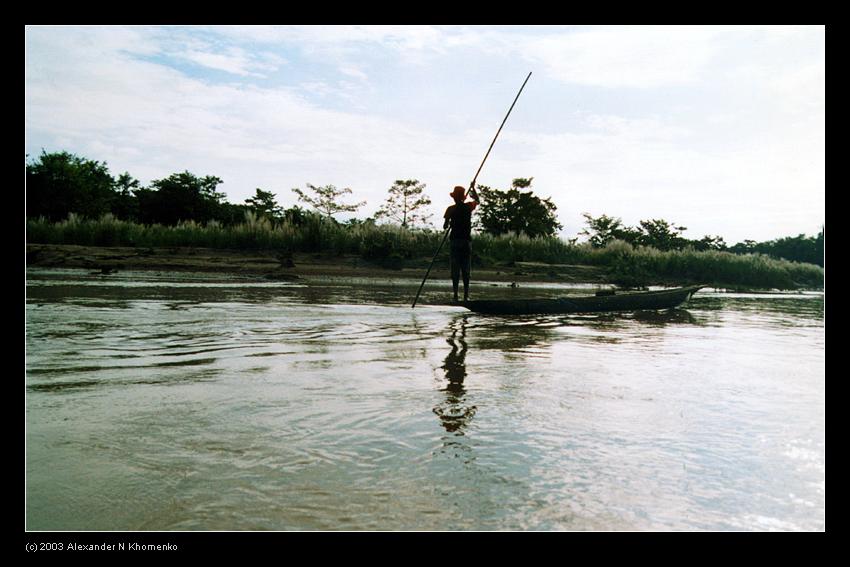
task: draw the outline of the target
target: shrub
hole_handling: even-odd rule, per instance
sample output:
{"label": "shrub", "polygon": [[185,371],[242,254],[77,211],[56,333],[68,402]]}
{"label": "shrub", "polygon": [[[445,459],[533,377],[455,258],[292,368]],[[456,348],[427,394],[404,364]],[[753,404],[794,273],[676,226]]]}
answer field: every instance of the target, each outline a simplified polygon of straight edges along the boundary
{"label": "shrub", "polygon": [[[377,225],[370,222],[341,224],[314,214],[305,214],[297,223],[286,220],[276,225],[248,211],[241,225],[226,226],[214,221],[202,225],[192,221],[182,222],[175,226],[143,225],[117,219],[108,213],[95,221],[71,214],[64,221],[53,223],[42,217],[27,220],[27,240],[33,243],[108,246],[170,247],[181,246],[316,253],[358,254],[371,261],[393,267],[400,267],[404,260],[422,259],[423,263],[430,261],[443,238],[443,233],[425,229],[408,229],[393,225]],[[497,236],[483,234],[474,236],[473,249],[475,265],[512,265],[516,262],[541,262],[555,264],[580,264],[606,267],[612,280],[623,285],[637,286],[655,283],[690,282],[722,286],[745,286],[769,288],[823,287],[825,271],[819,266],[775,259],[761,254],[739,255],[715,250],[699,251],[692,249],[662,251],[617,240],[610,241],[604,248],[595,248],[587,243],[579,244],[559,238],[530,238],[522,234],[508,234]],[[436,261],[447,262],[449,246],[444,245]]]}

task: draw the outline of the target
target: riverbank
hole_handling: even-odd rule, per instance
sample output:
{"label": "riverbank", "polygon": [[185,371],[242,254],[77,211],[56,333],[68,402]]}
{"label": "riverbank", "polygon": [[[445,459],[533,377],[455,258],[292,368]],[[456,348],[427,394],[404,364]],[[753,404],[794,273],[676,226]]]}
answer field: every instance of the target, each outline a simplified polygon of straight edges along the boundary
{"label": "riverbank", "polygon": [[[282,259],[273,251],[261,251],[182,247],[107,247],[43,244],[26,244],[26,267],[79,268],[105,274],[126,270],[180,271],[230,273],[236,275],[286,281],[319,276],[360,277],[382,277],[422,279],[431,259],[412,260],[390,267],[367,261],[357,255],[341,255],[297,253]],[[608,271],[605,267],[531,262],[516,262],[514,266],[473,267],[473,277],[478,280],[505,282],[550,282],[610,284]],[[448,266],[438,261],[431,270],[429,279],[450,279]]]}
{"label": "riverbank", "polygon": [[[55,224],[40,219],[27,221],[28,264],[88,268],[107,272],[113,269],[203,270],[222,271],[284,279],[294,275],[347,275],[421,279],[443,239],[439,232],[365,223],[346,225],[314,218],[298,225],[288,224],[274,226],[262,219],[231,226],[182,223],[176,226],[142,225],[107,217],[96,220],[73,217]],[[664,251],[615,240],[600,248],[556,238],[534,238],[511,234],[495,236],[484,233],[475,235],[472,262],[475,279],[527,282],[610,283],[625,287],[668,286],[703,284],[736,289],[759,290],[823,289],[824,269],[817,265],[796,263],[759,254],[734,254],[727,251],[685,249]],[[443,246],[435,265],[434,278],[448,278],[449,251]]]}

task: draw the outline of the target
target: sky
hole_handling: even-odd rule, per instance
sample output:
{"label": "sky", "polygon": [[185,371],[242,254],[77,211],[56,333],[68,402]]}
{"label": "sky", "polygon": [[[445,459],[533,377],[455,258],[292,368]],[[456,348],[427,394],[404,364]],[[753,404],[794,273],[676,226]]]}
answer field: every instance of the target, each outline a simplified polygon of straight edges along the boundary
{"label": "sky", "polygon": [[272,192],[285,208],[299,203],[291,188],[330,184],[353,191],[348,200],[368,202],[353,216],[364,218],[375,214],[396,179],[416,179],[425,184],[436,224],[455,185],[468,186],[526,75],[533,72],[478,178],[478,184],[507,190],[515,177],[533,177],[532,191],[555,202],[564,238],[575,238],[586,226],[582,213],[620,217],[628,227],[653,218],[687,227],[685,238],[720,235],[729,243],[818,233],[825,216],[825,26],[150,26],[27,26],[25,33],[25,152],[31,162],[43,152],[65,151],[106,164],[114,176],[127,171],[144,185],[182,171],[222,178],[219,188],[231,203],[242,203],[259,188]]}

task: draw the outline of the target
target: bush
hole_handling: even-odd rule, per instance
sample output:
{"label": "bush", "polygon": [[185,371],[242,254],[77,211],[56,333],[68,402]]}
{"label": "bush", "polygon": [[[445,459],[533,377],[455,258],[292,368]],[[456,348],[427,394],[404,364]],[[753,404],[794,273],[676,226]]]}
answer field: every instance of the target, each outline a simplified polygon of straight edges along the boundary
{"label": "bush", "polygon": [[[442,232],[363,222],[344,225],[313,214],[305,214],[298,224],[287,220],[276,225],[249,212],[240,225],[226,226],[214,221],[201,225],[192,221],[180,223],[176,226],[144,225],[118,220],[109,213],[96,220],[85,219],[73,214],[63,221],[54,224],[43,218],[27,220],[27,240],[33,243],[109,246],[170,247],[182,246],[338,254],[357,254],[380,265],[399,268],[405,260],[420,259],[430,262],[444,236]],[[719,251],[697,251],[692,248],[664,252],[618,240],[609,241],[604,248],[594,248],[589,243],[578,244],[558,238],[530,238],[524,235],[510,234],[494,236],[484,234],[474,236],[473,249],[475,265],[512,265],[516,262],[541,262],[553,264],[579,264],[607,267],[611,280],[622,285],[637,286],[658,283],[700,283],[725,287],[738,286],[788,289],[802,287],[823,287],[825,271],[819,266],[775,259],[761,254],[738,255]],[[444,245],[436,261],[447,262],[449,246]]]}

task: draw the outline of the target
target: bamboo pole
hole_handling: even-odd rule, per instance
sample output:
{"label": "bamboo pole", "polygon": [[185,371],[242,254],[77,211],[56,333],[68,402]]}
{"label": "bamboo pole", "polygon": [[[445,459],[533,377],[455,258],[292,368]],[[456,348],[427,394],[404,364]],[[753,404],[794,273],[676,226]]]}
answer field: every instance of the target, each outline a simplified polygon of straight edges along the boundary
{"label": "bamboo pole", "polygon": [[[468,195],[470,190],[474,187],[478,177],[502,129],[514,107],[519,97],[530,77],[532,73],[530,71],[518,92],[489,147],[464,197]],[[452,227],[448,227],[445,231],[441,242],[428,268],[411,307],[414,308],[436,259],[444,244]]]}

